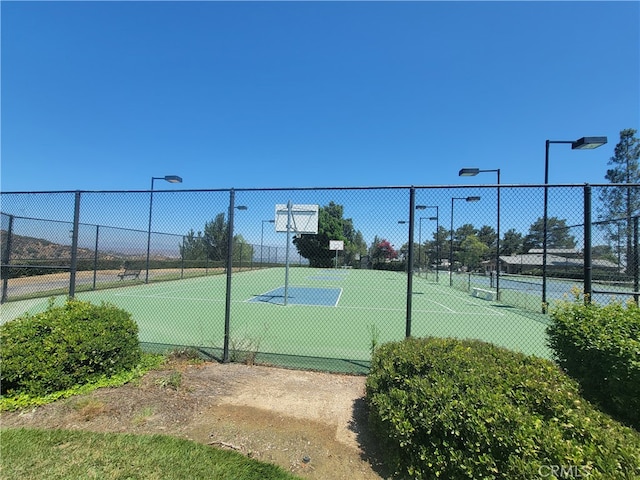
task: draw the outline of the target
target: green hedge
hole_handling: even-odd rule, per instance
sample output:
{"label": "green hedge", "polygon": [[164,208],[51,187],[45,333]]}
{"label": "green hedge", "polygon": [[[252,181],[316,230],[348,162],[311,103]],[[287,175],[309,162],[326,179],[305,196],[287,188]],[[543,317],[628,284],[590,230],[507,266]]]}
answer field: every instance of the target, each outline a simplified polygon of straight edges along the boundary
{"label": "green hedge", "polygon": [[138,327],[127,312],[109,304],[94,305],[90,303],[70,299],[62,306],[56,307],[51,303],[46,311],[36,315],[24,315],[0,326],[0,342],[2,346],[0,353],[0,392],[4,395],[27,393],[33,395],[44,395],[69,388],[104,375],[109,376],[137,365],[140,359],[141,352],[138,340]]}
{"label": "green hedge", "polygon": [[633,303],[626,304],[614,303],[604,306],[593,303],[586,304],[578,297],[575,302],[560,302],[551,311],[552,324],[547,329],[550,348],[554,351],[558,364],[581,385],[583,396],[618,419],[640,430],[640,308]]}
{"label": "green hedge", "polygon": [[392,271],[401,272],[406,271],[406,262],[380,262],[378,263],[373,263],[372,268],[373,270],[377,270]]}
{"label": "green hedge", "polygon": [[409,340],[382,345],[374,352],[371,369],[366,382],[366,392],[372,429],[382,442],[387,464],[395,468],[397,477],[419,479],[474,479],[485,478],[502,479],[551,477],[552,472],[566,472],[595,479],[638,478],[640,474],[640,433],[624,426],[597,410],[579,395],[578,385],[550,361],[510,351],[483,342],[433,338]]}

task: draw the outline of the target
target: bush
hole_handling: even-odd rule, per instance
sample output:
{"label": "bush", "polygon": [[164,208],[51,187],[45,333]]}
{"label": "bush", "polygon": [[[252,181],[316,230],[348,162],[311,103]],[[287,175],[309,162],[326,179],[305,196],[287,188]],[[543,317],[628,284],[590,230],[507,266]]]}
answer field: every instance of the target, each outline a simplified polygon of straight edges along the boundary
{"label": "bush", "polygon": [[421,339],[410,338],[402,342],[384,344],[375,350],[366,384],[366,391],[372,429],[382,440],[387,461],[401,478],[429,479],[538,478],[559,469],[591,478],[636,478],[640,473],[640,434],[616,422],[580,397],[577,384],[550,361],[506,350],[483,342],[433,338]]}
{"label": "bush", "polygon": [[44,395],[72,387],[103,376],[110,376],[121,371],[132,368],[139,363],[141,352],[138,340],[138,327],[127,312],[105,303],[98,306],[76,300],[69,299],[62,307],[54,307],[52,301],[45,312],[32,316],[27,314],[0,326],[0,340],[2,347],[0,354],[0,393],[9,396],[22,393],[33,395]]}
{"label": "bush", "polygon": [[619,420],[640,429],[640,308],[631,302],[627,306],[617,302],[604,306],[592,303],[586,304],[577,296],[575,302],[561,302],[551,312],[552,323],[547,330],[550,348],[554,351],[558,364],[582,386],[582,395]]}

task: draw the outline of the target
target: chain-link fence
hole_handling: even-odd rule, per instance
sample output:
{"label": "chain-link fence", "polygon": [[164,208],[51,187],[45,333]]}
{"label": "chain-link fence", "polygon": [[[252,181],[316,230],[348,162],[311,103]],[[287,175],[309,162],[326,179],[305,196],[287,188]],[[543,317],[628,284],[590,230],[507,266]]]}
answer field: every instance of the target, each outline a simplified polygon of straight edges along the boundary
{"label": "chain-link fence", "polygon": [[[169,190],[121,192],[2,192],[2,321],[43,309],[51,296],[74,296],[85,300],[113,302],[132,312],[140,327],[141,340],[148,346],[189,346],[223,360],[256,361],[334,370],[359,371],[366,368],[371,349],[380,342],[400,339],[407,335],[430,335],[480,338],[537,355],[548,355],[544,330],[548,310],[557,300],[570,299],[577,292],[598,302],[638,300],[638,225],[640,185],[500,185],[356,188]],[[283,204],[295,208],[317,205],[317,233],[302,233],[282,217]],[[301,215],[314,215],[302,208]]]}

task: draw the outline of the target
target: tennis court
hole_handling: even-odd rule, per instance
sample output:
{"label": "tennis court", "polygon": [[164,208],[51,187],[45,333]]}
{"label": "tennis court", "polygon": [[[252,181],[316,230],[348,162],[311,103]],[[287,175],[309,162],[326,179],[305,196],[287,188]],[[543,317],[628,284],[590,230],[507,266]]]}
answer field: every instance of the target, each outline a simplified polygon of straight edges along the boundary
{"label": "tennis court", "polygon": [[[405,273],[367,270],[291,268],[286,285],[284,267],[233,273],[230,309],[230,349],[260,351],[258,360],[282,364],[288,357],[296,365],[304,364],[306,359],[316,359],[327,369],[361,371],[367,367],[373,341],[380,343],[405,338],[407,312],[407,278]],[[148,345],[173,346],[193,346],[218,357],[223,347],[226,306],[226,275],[215,275],[172,281],[131,285],[106,290],[78,293],[77,298],[95,303],[110,302],[130,312],[139,326],[141,341]],[[475,338],[529,354],[548,357],[544,316],[474,297],[429,279],[413,277],[411,333],[415,337],[430,336]],[[3,304],[3,319],[13,318],[24,311],[36,312],[46,308],[46,299]]]}

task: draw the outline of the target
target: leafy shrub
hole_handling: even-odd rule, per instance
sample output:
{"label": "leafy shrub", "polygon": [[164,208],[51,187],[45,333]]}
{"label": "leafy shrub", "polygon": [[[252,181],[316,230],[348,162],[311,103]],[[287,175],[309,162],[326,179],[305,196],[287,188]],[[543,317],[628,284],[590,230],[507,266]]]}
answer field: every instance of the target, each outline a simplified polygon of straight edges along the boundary
{"label": "leafy shrub", "polygon": [[433,338],[421,339],[410,338],[405,341],[385,344],[375,350],[366,384],[366,391],[372,428],[382,441],[387,462],[401,478],[427,479],[538,478],[560,468],[590,478],[636,478],[640,473],[640,434],[616,422],[580,397],[577,384],[550,361],[510,351],[483,342]]}
{"label": "leafy shrub", "polygon": [[619,420],[640,429],[640,308],[633,303],[626,305],[615,303],[603,306],[592,303],[585,304],[577,295],[575,302],[561,302],[551,312],[552,323],[547,330],[550,348],[554,351],[558,364],[582,386],[582,395]]}
{"label": "leafy shrub", "polygon": [[0,388],[3,395],[26,393],[33,395],[44,395],[71,387],[105,375],[109,376],[133,367],[139,362],[141,353],[138,341],[138,328],[128,312],[104,303],[98,306],[86,302],[70,299],[63,306],[55,307],[52,301],[46,311],[36,315],[25,315],[0,326],[0,340],[2,347],[0,354]]}

